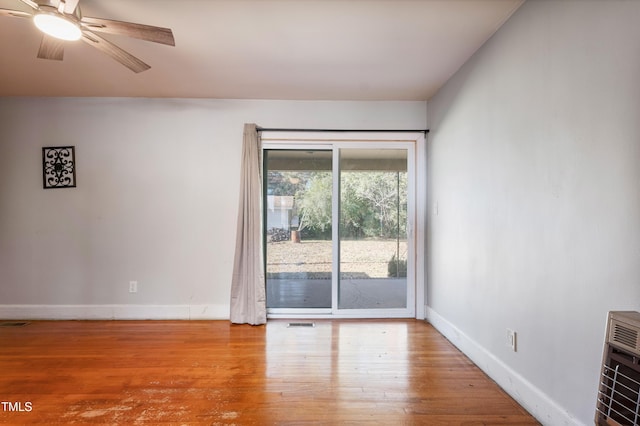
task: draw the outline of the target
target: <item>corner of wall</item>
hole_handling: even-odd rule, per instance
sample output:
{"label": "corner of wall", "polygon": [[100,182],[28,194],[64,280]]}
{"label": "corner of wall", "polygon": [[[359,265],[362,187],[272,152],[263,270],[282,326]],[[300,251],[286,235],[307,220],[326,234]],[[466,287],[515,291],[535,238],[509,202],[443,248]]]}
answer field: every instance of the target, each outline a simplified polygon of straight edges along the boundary
{"label": "corner of wall", "polygon": [[544,393],[486,349],[479,344],[427,305],[425,306],[426,320],[503,389],[507,393],[540,422],[546,425],[582,425],[579,421],[573,417]]}

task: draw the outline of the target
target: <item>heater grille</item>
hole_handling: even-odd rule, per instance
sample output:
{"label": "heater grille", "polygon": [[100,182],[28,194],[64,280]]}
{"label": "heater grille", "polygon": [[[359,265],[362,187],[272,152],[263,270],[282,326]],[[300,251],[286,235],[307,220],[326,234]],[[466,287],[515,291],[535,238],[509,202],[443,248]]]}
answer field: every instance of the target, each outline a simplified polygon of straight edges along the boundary
{"label": "heater grille", "polygon": [[631,324],[612,319],[609,338],[610,343],[622,348],[630,351],[637,355],[640,355],[640,346],[638,343],[638,338],[640,330],[640,324]]}
{"label": "heater grille", "polygon": [[634,330],[618,324],[616,324],[614,330],[613,341],[635,348],[638,334],[637,330]]}
{"label": "heater grille", "polygon": [[601,381],[601,385],[598,396],[598,402],[597,411],[603,416],[621,425],[637,425],[640,418],[640,382],[634,379],[638,377],[638,373],[620,364],[612,363],[616,367],[604,366]]}
{"label": "heater grille", "polygon": [[640,312],[610,312],[607,327],[607,333],[605,341],[595,420],[597,425],[613,425],[634,426],[640,424],[640,346],[638,341],[640,333]]}

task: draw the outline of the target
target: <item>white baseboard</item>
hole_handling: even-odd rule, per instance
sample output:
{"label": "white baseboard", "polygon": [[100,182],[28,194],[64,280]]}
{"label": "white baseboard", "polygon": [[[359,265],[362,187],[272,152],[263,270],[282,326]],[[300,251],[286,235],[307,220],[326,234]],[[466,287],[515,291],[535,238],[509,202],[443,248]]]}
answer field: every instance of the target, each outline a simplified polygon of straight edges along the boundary
{"label": "white baseboard", "polygon": [[583,425],[581,423],[539,389],[455,326],[431,308],[426,305],[425,310],[427,321],[461,351],[525,409],[544,425],[554,426],[567,425]]}
{"label": "white baseboard", "polygon": [[169,320],[173,319],[186,320],[220,320],[229,319],[229,307],[225,305],[0,305],[0,319],[13,320],[17,319],[26,320]]}

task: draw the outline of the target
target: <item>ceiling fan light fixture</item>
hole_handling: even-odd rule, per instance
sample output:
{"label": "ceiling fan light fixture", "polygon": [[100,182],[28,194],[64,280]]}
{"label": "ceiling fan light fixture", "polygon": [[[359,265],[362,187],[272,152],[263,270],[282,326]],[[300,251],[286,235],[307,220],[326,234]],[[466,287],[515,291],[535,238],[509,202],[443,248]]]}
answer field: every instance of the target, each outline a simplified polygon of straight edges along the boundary
{"label": "ceiling fan light fixture", "polygon": [[81,30],[78,25],[62,16],[55,14],[45,12],[36,14],[33,19],[37,28],[48,35],[62,40],[71,41],[78,40],[81,38],[82,34]]}

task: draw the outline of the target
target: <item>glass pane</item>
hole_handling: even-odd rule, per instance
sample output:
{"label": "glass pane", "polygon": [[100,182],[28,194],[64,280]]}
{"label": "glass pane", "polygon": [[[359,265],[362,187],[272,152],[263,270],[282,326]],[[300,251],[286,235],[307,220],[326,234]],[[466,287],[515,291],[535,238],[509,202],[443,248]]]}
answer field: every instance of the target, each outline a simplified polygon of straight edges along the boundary
{"label": "glass pane", "polygon": [[350,309],[407,308],[407,149],[341,149],[340,154],[340,276],[338,298],[338,309]]}
{"label": "glass pane", "polygon": [[267,303],[267,308],[331,308],[332,246],[332,151],[268,150],[265,154],[265,204]]}

